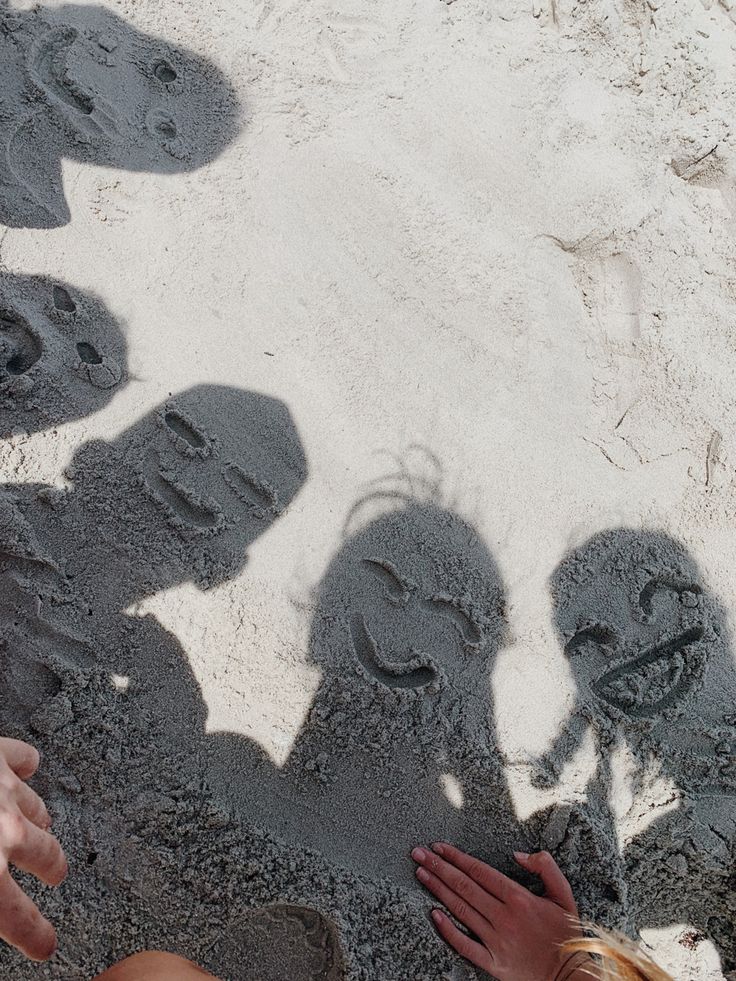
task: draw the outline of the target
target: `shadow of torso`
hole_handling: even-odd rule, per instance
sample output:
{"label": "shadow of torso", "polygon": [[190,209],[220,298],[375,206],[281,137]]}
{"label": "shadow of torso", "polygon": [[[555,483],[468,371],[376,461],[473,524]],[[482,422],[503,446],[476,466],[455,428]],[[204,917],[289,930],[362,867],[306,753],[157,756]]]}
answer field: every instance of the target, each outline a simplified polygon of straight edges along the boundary
{"label": "shadow of torso", "polygon": [[287,840],[319,850],[331,860],[365,876],[385,879],[415,891],[411,847],[447,839],[509,872],[512,849],[524,849],[528,841],[514,813],[496,740],[491,693],[491,669],[505,632],[504,597],[498,571],[475,531],[452,512],[432,505],[410,503],[351,535],[333,560],[319,588],[311,633],[310,662],[319,666],[324,676],[307,718],[282,768],[275,766],[259,747],[233,733],[210,736],[210,776],[250,820],[260,821]]}

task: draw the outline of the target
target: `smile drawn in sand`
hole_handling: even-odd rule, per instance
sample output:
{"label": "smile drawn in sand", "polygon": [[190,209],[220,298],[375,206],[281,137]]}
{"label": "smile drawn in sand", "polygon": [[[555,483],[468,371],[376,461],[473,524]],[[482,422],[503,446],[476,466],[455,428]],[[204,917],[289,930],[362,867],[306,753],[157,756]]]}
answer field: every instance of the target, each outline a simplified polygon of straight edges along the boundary
{"label": "smile drawn in sand", "polygon": [[[653,577],[642,589],[638,598],[638,622],[661,625],[661,636],[651,644],[638,635],[635,628],[627,630],[619,624],[596,624],[579,629],[565,646],[565,653],[570,658],[605,656],[618,662],[590,683],[591,690],[600,699],[632,717],[655,717],[678,705],[698,684],[703,675],[708,649],[701,643],[705,633],[702,621],[701,586],[670,577]],[[676,597],[675,605],[669,601]]]}

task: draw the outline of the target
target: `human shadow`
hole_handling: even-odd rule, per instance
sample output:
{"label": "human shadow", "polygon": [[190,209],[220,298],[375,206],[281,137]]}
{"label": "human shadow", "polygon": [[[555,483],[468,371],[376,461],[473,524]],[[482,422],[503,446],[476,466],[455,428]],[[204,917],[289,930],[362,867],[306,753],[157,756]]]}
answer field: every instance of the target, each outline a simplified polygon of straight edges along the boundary
{"label": "human shadow", "polygon": [[[167,767],[179,768],[193,807],[204,807],[197,782],[207,711],[179,640],[150,614],[140,615],[139,603],[158,592],[188,582],[204,590],[238,576],[247,563],[249,546],[282,515],[307,478],[307,466],[299,435],[286,405],[268,396],[219,385],[201,385],[166,400],[111,442],[91,441],[78,450],[66,474],[68,489],[37,485],[5,486],[0,494],[0,569],[6,585],[0,597],[0,731],[52,746],[45,779],[61,813],[72,811],[76,835],[69,854],[78,878],[84,868],[106,890],[125,890],[121,879],[134,868],[138,895],[152,921],[168,922],[172,912],[162,898],[171,884],[162,882],[154,859],[166,833],[155,795]],[[259,977],[341,978],[342,956],[334,925],[314,909],[287,903],[275,903],[247,912],[218,942],[217,963],[241,976],[245,956]],[[139,775],[125,768],[122,812],[111,789],[121,754],[114,748],[131,726],[131,712],[135,729],[151,746]],[[69,807],[67,761],[87,778]],[[120,692],[117,707],[90,680],[102,672]],[[89,733],[90,750],[67,737],[77,718]],[[128,838],[149,817],[155,827],[136,848]],[[101,835],[105,845],[86,854],[80,853],[86,834]],[[94,720],[102,711],[102,743],[94,746]],[[60,788],[53,777],[67,780]]]}
{"label": "human shadow", "polygon": [[[594,735],[598,766],[589,781],[582,810],[570,824],[578,828],[560,844],[560,854],[572,872],[579,895],[601,921],[620,919],[632,929],[688,924],[718,946],[725,970],[734,966],[734,934],[721,928],[724,917],[732,924],[736,906],[736,882],[732,873],[736,830],[736,733],[734,656],[723,609],[707,587],[698,565],[685,547],[665,533],[622,528],[599,533],[564,558],[551,578],[557,628],[576,686],[575,708],[543,761],[540,782],[552,786],[581,745],[587,731]],[[573,860],[578,853],[581,822],[586,836],[606,852],[610,873],[607,883]],[[629,756],[629,792],[613,781],[612,760],[623,751]]]}
{"label": "human shadow", "polygon": [[[204,589],[237,576],[247,562],[247,549],[283,511],[306,479],[306,463],[297,431],[285,404],[266,396],[225,386],[201,384],[159,405],[112,442],[92,441],[79,448],[66,474],[69,490],[26,484],[3,488],[5,524],[0,569],[16,577],[23,595],[31,595],[36,624],[53,623],[55,653],[36,652],[41,664],[53,674],[65,655],[69,666],[102,662],[112,674],[131,680],[141,712],[149,712],[164,741],[162,747],[195,742],[204,725],[204,709],[195,680],[182,669],[185,659],[179,642],[151,617],[131,613],[146,597],[189,581]],[[18,606],[14,622],[27,622]],[[45,705],[48,686],[36,694]],[[42,708],[39,704],[26,713],[29,719]],[[60,676],[53,686],[60,692],[64,680]],[[31,653],[16,658],[27,665]]]}
{"label": "human shadow", "polygon": [[0,0],[0,223],[16,228],[54,228],[67,224],[71,216],[62,185],[61,160],[68,159],[127,171],[173,173],[192,171],[212,160],[234,139],[240,127],[238,100],[230,83],[212,61],[179,45],[148,35],[104,7],[76,4],[20,10]]}
{"label": "human shadow", "polygon": [[0,438],[17,433],[32,433],[90,415],[105,406],[127,381],[127,344],[120,325],[99,298],[60,281],[40,276],[22,276],[0,271]]}
{"label": "human shadow", "polygon": [[[236,734],[217,733],[210,736],[209,778],[250,821],[262,822],[284,840],[315,849],[362,876],[384,879],[401,887],[416,890],[409,850],[414,843],[448,839],[508,872],[513,848],[523,848],[528,840],[515,815],[496,742],[491,681],[496,656],[506,637],[505,593],[498,568],[476,530],[433,494],[377,493],[362,501],[352,514],[350,530],[316,590],[308,662],[319,667],[322,679],[306,720],[283,766],[275,766],[257,744]],[[369,518],[377,504],[382,513]]]}
{"label": "human shadow", "polygon": [[[168,888],[140,851],[151,848],[175,803],[136,783],[176,759],[186,782],[197,774],[194,758],[200,758],[209,783],[247,824],[266,829],[300,854],[311,847],[358,878],[400,888],[411,922],[419,928],[427,901],[415,883],[409,849],[415,843],[447,838],[512,875],[511,851],[536,847],[536,839],[516,817],[497,741],[491,683],[495,659],[506,638],[505,592],[498,568],[476,529],[447,504],[432,485],[402,491],[378,489],[360,502],[349,518],[344,541],[315,591],[309,657],[323,675],[308,717],[284,766],[275,766],[257,743],[238,733],[207,733],[207,709],[181,643],[152,616],[139,614],[142,600],[187,581],[203,589],[232,578],[243,569],[249,545],[283,512],[306,478],[306,465],[296,429],[284,404],[263,396],[209,384],[169,399],[111,442],[93,441],[78,450],[67,473],[68,489],[33,486],[5,488],[24,524],[16,527],[16,545],[4,559],[34,582],[12,609],[15,633],[4,633],[6,673],[0,723],[20,735],[33,733],[54,738],[76,715],[86,719],[99,711],[92,688],[80,695],[80,672],[99,666],[121,691],[119,717],[106,719],[100,750],[114,764],[131,713],[151,748],[140,776],[120,770],[133,785],[122,792],[122,846],[91,845],[95,872],[109,888],[118,890],[122,873],[133,876],[150,920],[166,922]],[[282,937],[281,949],[298,958],[307,942],[306,977],[341,976],[338,940],[328,921],[312,910],[287,904],[276,894],[273,907],[236,916],[218,945],[210,966],[237,973],[244,950],[267,948],[272,937]],[[93,772],[84,791],[95,796],[95,824],[110,790],[100,791],[101,776]],[[126,843],[145,828],[144,846]],[[70,757],[81,752],[69,741]]]}

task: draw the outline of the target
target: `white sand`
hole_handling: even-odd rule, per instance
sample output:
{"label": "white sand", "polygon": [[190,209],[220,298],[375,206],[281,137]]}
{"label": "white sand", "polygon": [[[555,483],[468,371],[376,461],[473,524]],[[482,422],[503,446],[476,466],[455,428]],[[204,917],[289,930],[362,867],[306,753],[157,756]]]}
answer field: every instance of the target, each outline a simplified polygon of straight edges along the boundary
{"label": "white sand", "polygon": [[[264,981],[263,950],[334,948],[332,929],[278,903],[312,907],[335,923],[342,953],[274,968],[272,976],[382,979],[462,977],[432,936],[406,854],[413,843],[447,835],[510,871],[511,847],[550,847],[573,880],[584,914],[643,935],[677,978],[719,978],[736,967],[733,933],[736,747],[733,617],[736,266],[734,262],[736,29],[725,8],[693,0],[563,3],[470,0],[397,2],[127,3],[0,5],[0,384],[3,608],[3,726],[40,744],[47,760],[44,789],[74,866],[67,886],[40,901],[59,926],[61,954],[40,976],[82,979],[133,949],[165,942],[235,981]],[[36,978],[40,973],[3,949],[1,977]]]}

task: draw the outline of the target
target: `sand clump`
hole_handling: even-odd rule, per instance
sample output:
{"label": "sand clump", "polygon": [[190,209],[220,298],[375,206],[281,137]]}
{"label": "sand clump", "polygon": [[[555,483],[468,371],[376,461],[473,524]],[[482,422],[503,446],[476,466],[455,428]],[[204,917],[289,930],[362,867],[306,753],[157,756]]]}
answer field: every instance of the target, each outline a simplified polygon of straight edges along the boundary
{"label": "sand clump", "polygon": [[727,4],[425,0],[397,4],[179,3],[0,3],[0,683],[0,729],[38,744],[45,762],[37,779],[72,867],[59,891],[23,880],[60,931],[60,953],[40,969],[3,947],[0,977],[84,980],[134,950],[161,946],[191,957],[229,981],[285,977],[315,981],[471,981],[474,975],[434,938],[409,856],[411,846],[446,837],[514,875],[511,849],[549,848],[570,877],[583,915],[642,937],[678,979],[735,977],[736,705],[732,586],[736,554],[733,465],[736,165],[731,137],[736,29]]}

